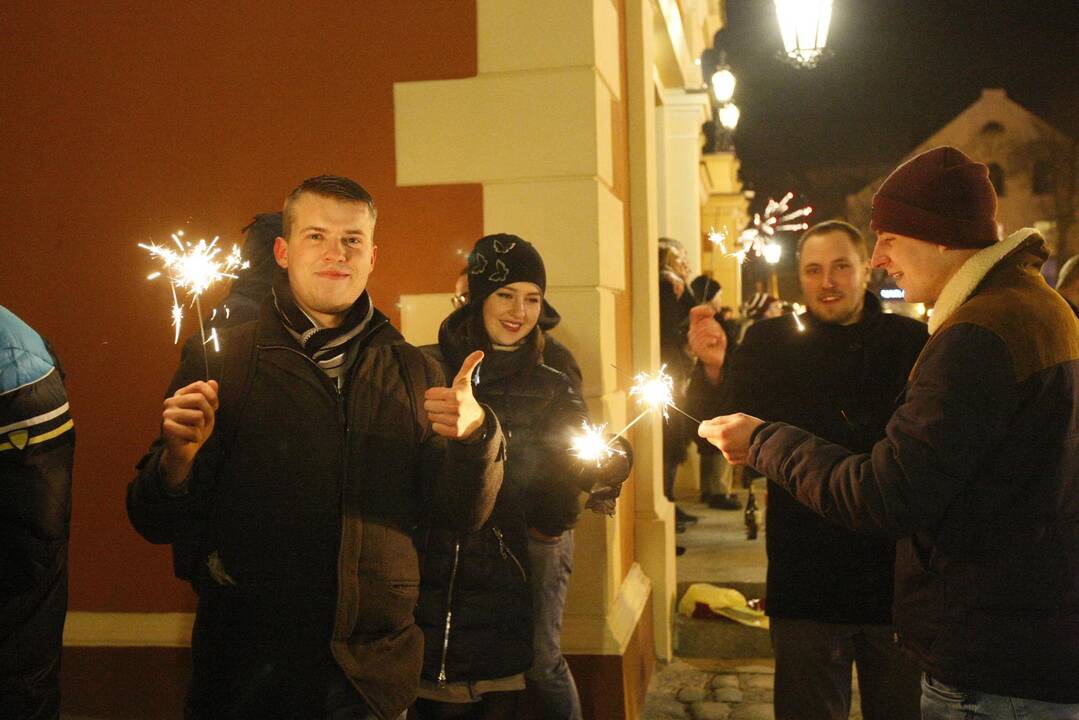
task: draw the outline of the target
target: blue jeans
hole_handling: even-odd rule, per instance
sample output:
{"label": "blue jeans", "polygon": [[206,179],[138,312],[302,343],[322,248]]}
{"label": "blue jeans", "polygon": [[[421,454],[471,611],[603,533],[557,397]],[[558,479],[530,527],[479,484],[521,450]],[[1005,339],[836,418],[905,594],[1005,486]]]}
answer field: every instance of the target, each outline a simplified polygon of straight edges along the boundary
{"label": "blue jeans", "polygon": [[555,542],[546,542],[529,537],[528,547],[532,573],[531,583],[534,615],[534,662],[526,677],[529,686],[541,700],[541,717],[545,720],[581,720],[582,714],[578,692],[571,671],[561,652],[560,637],[567,586],[572,569],[574,541],[573,530],[568,530]]}
{"label": "blue jeans", "polygon": [[1079,720],[1079,704],[1058,704],[1021,698],[997,695],[971,690],[967,690],[946,684],[923,674],[921,682],[922,691],[921,702],[922,720]]}

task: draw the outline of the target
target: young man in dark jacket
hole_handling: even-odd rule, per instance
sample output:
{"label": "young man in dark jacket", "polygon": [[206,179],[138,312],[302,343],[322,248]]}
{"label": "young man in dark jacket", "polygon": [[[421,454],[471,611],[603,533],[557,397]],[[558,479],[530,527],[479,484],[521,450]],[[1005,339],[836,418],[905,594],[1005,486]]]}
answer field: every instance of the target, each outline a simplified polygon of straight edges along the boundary
{"label": "young man in dark jacket", "polygon": [[892,276],[911,302],[934,303],[929,340],[912,373],[901,404],[889,420],[885,439],[860,454],[782,422],[767,422],[740,413],[704,423],[699,433],[719,446],[732,462],[747,462],[815,511],[854,531],[900,537],[896,565],[895,617],[900,642],[922,665],[922,717],[1079,717],[1079,321],[1037,271],[1048,255],[1039,233],[1026,228],[999,242],[995,222],[996,197],[986,166],[947,146],[925,152],[894,170],[873,199],[872,226],[879,234],[872,261]]}
{"label": "young man in dark jacket", "polygon": [[[846,223],[831,220],[810,228],[799,241],[799,274],[808,312],[799,319],[783,316],[754,322],[725,367],[726,334],[714,319],[712,307],[694,308],[690,344],[700,361],[689,393],[699,418],[744,409],[805,427],[845,447],[866,451],[882,437],[896,397],[927,337],[924,324],[901,316],[883,313],[878,298],[867,291],[868,253],[862,234]],[[901,655],[894,643],[891,611],[895,546],[893,539],[863,537],[817,516],[770,483],[766,527],[768,563],[766,600],[776,664],[774,700],[776,719],[847,718],[851,699],[851,664],[857,666],[863,716],[869,720],[918,718],[918,677],[916,667]]]}
{"label": "young man in dark jacket", "polygon": [[347,178],[323,176],[304,181],[285,201],[283,231],[273,250],[281,271],[257,321],[223,331],[221,355],[213,357],[222,377],[240,382],[228,369],[247,356],[246,392],[203,378],[197,344],[190,343],[164,403],[162,431],[128,490],[128,514],[137,531],[153,543],[170,543],[200,527],[203,543],[198,576],[199,602],[192,639],[193,677],[186,710],[187,718],[396,718],[414,698],[422,656],[422,636],[412,616],[418,593],[419,567],[411,532],[428,510],[439,512],[465,530],[480,527],[490,513],[502,479],[503,441],[496,417],[473,399],[470,379],[483,353],[468,356],[449,388],[439,367],[405,342],[373,306],[365,287],[376,260],[374,203],[366,190]]}
{"label": "young man in dark jacket", "polygon": [[60,713],[60,658],[68,595],[68,544],[71,509],[71,481],[75,436],[61,370],[45,341],[31,327],[0,305],[0,717],[24,720],[54,720]]}

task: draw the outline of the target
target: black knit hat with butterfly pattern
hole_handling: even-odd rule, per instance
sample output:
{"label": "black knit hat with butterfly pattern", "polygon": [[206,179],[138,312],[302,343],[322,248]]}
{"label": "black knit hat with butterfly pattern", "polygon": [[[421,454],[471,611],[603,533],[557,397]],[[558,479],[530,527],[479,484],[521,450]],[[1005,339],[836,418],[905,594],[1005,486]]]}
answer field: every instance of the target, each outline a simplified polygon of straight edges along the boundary
{"label": "black knit hat with butterfly pattern", "polygon": [[492,293],[499,288],[517,282],[528,282],[537,285],[543,294],[546,289],[546,275],[543,261],[539,253],[532,244],[515,235],[509,234],[492,234],[479,239],[468,257],[468,278],[469,304],[479,306]]}

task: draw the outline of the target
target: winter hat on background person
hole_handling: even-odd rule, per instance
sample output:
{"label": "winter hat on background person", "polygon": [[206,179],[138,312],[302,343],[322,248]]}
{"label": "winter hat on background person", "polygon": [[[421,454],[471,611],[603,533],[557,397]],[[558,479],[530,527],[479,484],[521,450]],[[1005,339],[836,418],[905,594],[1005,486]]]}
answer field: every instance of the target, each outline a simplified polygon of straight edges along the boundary
{"label": "winter hat on background person", "polygon": [[499,288],[517,282],[528,282],[537,285],[543,294],[546,289],[546,276],[543,261],[539,253],[532,244],[515,235],[507,234],[493,234],[479,239],[468,257],[468,275],[469,305],[481,306],[488,296]]}
{"label": "winter hat on background person", "polygon": [[951,248],[976,249],[991,246],[999,240],[995,218],[997,205],[997,197],[986,165],[974,161],[954,147],[941,146],[922,153],[901,165],[890,174],[873,197],[870,227],[874,232],[891,232]]}
{"label": "winter hat on background person", "polygon": [[760,319],[767,311],[773,303],[778,302],[777,298],[766,293],[760,292],[756,292],[745,305],[745,313],[748,319],[755,320]]}

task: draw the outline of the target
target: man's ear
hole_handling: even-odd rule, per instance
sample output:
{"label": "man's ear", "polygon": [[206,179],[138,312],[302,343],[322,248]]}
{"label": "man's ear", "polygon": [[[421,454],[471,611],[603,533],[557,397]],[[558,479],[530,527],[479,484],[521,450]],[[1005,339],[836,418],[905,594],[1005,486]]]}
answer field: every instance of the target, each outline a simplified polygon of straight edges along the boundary
{"label": "man's ear", "polygon": [[288,264],[288,242],[284,238],[279,236],[275,239],[274,248],[274,254],[275,260],[280,267],[287,270]]}
{"label": "man's ear", "polygon": [[378,246],[372,244],[370,265],[370,269],[373,270],[377,259],[378,253]]}

